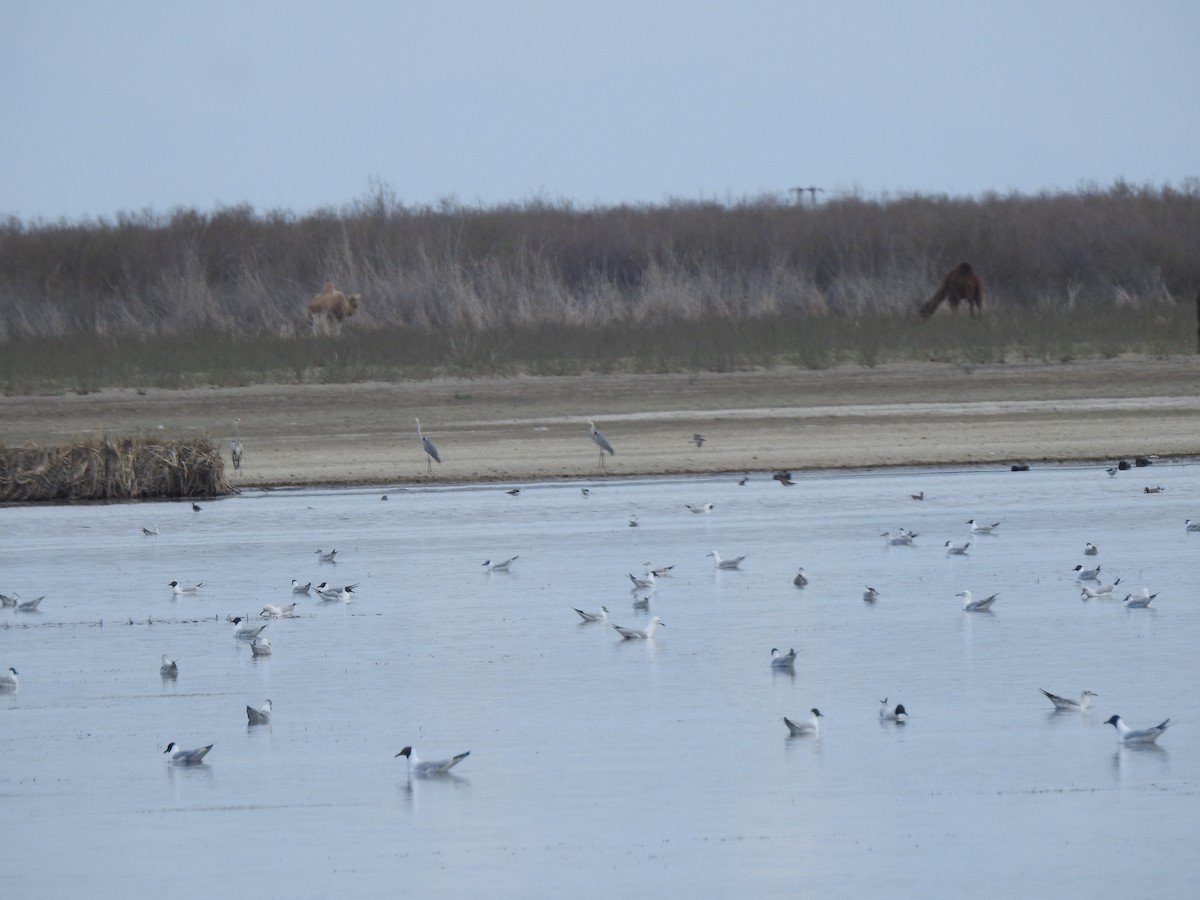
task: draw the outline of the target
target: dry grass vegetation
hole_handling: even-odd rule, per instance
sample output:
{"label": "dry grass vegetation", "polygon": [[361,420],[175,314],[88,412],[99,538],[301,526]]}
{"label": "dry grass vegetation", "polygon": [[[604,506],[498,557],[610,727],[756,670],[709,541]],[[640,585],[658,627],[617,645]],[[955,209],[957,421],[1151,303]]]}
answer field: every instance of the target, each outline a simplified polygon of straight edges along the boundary
{"label": "dry grass vegetation", "polygon": [[[1157,356],[1195,352],[1200,181],[1179,187],[1083,189],[1074,193],[968,199],[915,196],[876,201],[850,197],[809,206],[766,198],[730,204],[678,202],[655,206],[588,208],[538,202],[497,208],[405,207],[385,187],[344,209],[299,216],[240,208],[121,215],[116,220],[50,224],[7,221],[0,229],[0,388],[10,393],[124,386],[234,385],[267,381],[316,382],[527,373],[714,371],[787,364],[811,367],[931,359],[973,364],[1019,359],[1055,360],[1136,353]],[[983,318],[980,322],[942,309],[927,323],[915,314],[947,270],[969,260],[987,283]],[[364,298],[340,337],[312,337],[304,320],[304,307],[327,280]]]}

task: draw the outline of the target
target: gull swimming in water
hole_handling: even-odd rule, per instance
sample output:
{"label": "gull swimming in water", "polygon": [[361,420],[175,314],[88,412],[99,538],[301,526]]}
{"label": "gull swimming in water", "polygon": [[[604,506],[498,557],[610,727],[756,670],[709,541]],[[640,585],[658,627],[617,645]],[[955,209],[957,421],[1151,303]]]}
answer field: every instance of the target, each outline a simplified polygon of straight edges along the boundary
{"label": "gull swimming in water", "polygon": [[995,529],[1002,523],[998,522],[987,525],[979,524],[973,519],[967,521],[971,531],[974,534],[993,534]]}
{"label": "gull swimming in water", "polygon": [[879,719],[886,721],[903,722],[907,721],[908,715],[903,704],[899,704],[892,708],[888,708],[888,698],[885,698],[880,701],[881,705],[879,712]]}
{"label": "gull swimming in water", "polygon": [[607,619],[608,612],[606,607],[602,606],[599,612],[590,612],[575,608],[574,609],[581,618],[584,623],[603,621]]}
{"label": "gull swimming in water", "polygon": [[772,648],[771,653],[771,667],[778,669],[793,669],[797,653],[793,647],[787,654],[781,654],[777,648]]}
{"label": "gull swimming in water", "polygon": [[875,588],[868,586],[865,591],[862,598],[864,602],[873,603],[877,601],[880,597],[880,593]]}
{"label": "gull swimming in water", "polygon": [[638,518],[636,514],[631,514],[628,521],[628,527],[638,527]]}
{"label": "gull swimming in water", "polygon": [[156,523],[152,528],[147,528],[143,526],[141,530],[144,536],[159,536],[160,532],[159,527]]}
{"label": "gull swimming in water", "polygon": [[15,607],[20,601],[19,594],[15,593],[8,595],[0,593],[0,606],[7,607]]}
{"label": "gull swimming in water", "polygon": [[184,585],[172,580],[169,584],[172,588],[175,595],[180,596],[188,595],[189,596],[196,595],[204,583],[200,582],[193,585]]}
{"label": "gull swimming in water", "polygon": [[651,571],[647,571],[643,578],[638,578],[631,573],[627,574],[633,584],[633,592],[653,590],[656,586],[655,581],[655,574]]}
{"label": "gull swimming in water", "polygon": [[956,544],[948,540],[945,544],[947,555],[966,555],[971,542]]}
{"label": "gull swimming in water", "polygon": [[810,719],[802,723],[796,723],[784,716],[783,721],[789,730],[790,736],[794,737],[806,735],[815,735],[819,733],[819,718],[824,717],[817,708],[813,708],[809,711],[813,714]]}
{"label": "gull swimming in water", "polygon": [[268,625],[268,622],[260,625],[249,621],[245,621],[240,617],[234,617],[232,620],[234,627],[233,636],[237,639],[250,641],[256,638]]}
{"label": "gull swimming in water", "polygon": [[805,587],[808,583],[808,579],[805,575],[802,566],[797,572],[793,579],[793,583],[796,587],[801,588]]}
{"label": "gull swimming in water", "polygon": [[1139,730],[1132,730],[1124,722],[1119,715],[1112,715],[1104,724],[1112,724],[1117,732],[1119,741],[1123,744],[1153,744],[1166,731],[1170,724],[1170,718],[1166,719],[1158,725],[1151,728]]}
{"label": "gull swimming in water", "polygon": [[292,593],[295,595],[309,595],[312,585],[311,581],[302,585],[296,579],[292,579]]}
{"label": "gull swimming in water", "polygon": [[294,609],[297,602],[293,602],[283,607],[279,607],[269,604],[264,607],[258,616],[277,619],[294,617]]}
{"label": "gull swimming in water", "polygon": [[1124,601],[1126,608],[1148,608],[1152,600],[1158,596],[1158,593],[1151,594],[1147,588],[1143,587],[1136,595],[1128,593]]}
{"label": "gull swimming in water", "polygon": [[419,761],[413,752],[411,746],[406,746],[399,753],[395,754],[395,759],[403,755],[406,759],[409,772],[420,777],[434,777],[444,775],[470,755],[470,751],[459,754],[449,759],[434,761]]}
{"label": "gull swimming in water", "polygon": [[613,626],[624,640],[646,640],[653,639],[656,628],[665,625],[659,617],[654,617],[645,629],[635,629],[622,627],[614,624]]}
{"label": "gull swimming in water", "polygon": [[262,707],[256,709],[248,705],[245,707],[249,725],[269,724],[272,710],[272,701],[268,698]]}
{"label": "gull swimming in water", "polygon": [[1088,542],[1085,547],[1084,551],[1084,555],[1093,556],[1098,555],[1098,548],[1092,543]]}
{"label": "gull swimming in water", "polygon": [[1196,522],[1189,519],[1185,521],[1185,531],[1190,532],[1200,532],[1200,521]]}
{"label": "gull swimming in water", "polygon": [[686,504],[684,506],[694,514],[704,514],[711,513],[715,507],[713,503],[709,502],[702,505]]}
{"label": "gull swimming in water", "polygon": [[716,568],[723,570],[731,570],[738,569],[745,558],[745,555],[726,560],[722,559],[716,550],[712,550],[705,556],[711,556],[714,560]]}
{"label": "gull swimming in water", "polygon": [[900,534],[893,537],[890,531],[883,532],[880,536],[884,537],[887,544],[893,546],[912,546],[914,535],[903,531]]}
{"label": "gull swimming in water", "polygon": [[45,595],[29,600],[19,600],[16,607],[16,611],[21,612],[34,612],[38,611],[40,602],[45,599]]}
{"label": "gull swimming in water", "polygon": [[509,572],[512,564],[520,556],[515,556],[493,564],[490,559],[485,561],[481,566],[487,567],[490,572]]}
{"label": "gull swimming in water", "polygon": [[963,610],[971,612],[984,611],[988,611],[998,597],[998,593],[979,600],[974,600],[971,591],[965,590],[956,595],[963,597]]}
{"label": "gull swimming in water", "polygon": [[1085,570],[1082,565],[1078,565],[1072,570],[1076,572],[1076,579],[1080,581],[1093,581],[1098,580],[1102,566],[1098,565],[1095,569]]}
{"label": "gull swimming in water", "polygon": [[1089,599],[1111,595],[1122,579],[1117,578],[1114,582],[1100,585],[1095,588],[1084,586],[1082,588],[1082,598]]}
{"label": "gull swimming in water", "polygon": [[160,667],[160,676],[167,678],[176,678],[178,674],[178,670],[176,661],[168,657],[165,654],[161,656],[162,661]]}
{"label": "gull swimming in water", "polygon": [[675,565],[672,565],[655,567],[649,560],[644,563],[646,572],[656,578],[669,576]]}
{"label": "gull swimming in water", "polygon": [[186,750],[171,741],[163,752],[170,755],[170,762],[175,765],[196,765],[202,763],[204,758],[214,745],[210,745],[196,749]]}
{"label": "gull swimming in water", "polygon": [[353,592],[359,583],[356,583],[339,587],[326,587],[324,582],[317,589],[318,594],[324,601],[335,601],[350,602],[353,598]]}
{"label": "gull swimming in water", "polygon": [[602,468],[604,467],[604,454],[615,455],[615,450],[605,436],[596,426],[593,419],[588,419],[591,440],[599,447],[599,461]]}
{"label": "gull swimming in water", "polygon": [[253,657],[257,657],[270,656],[272,652],[272,648],[268,639],[259,637],[252,638],[250,646]]}
{"label": "gull swimming in water", "polygon": [[13,667],[9,667],[8,669],[0,673],[0,691],[11,692],[17,692],[19,685],[18,672]]}
{"label": "gull swimming in water", "polygon": [[1043,689],[1039,689],[1043,695],[1051,701],[1057,710],[1070,711],[1084,711],[1088,710],[1090,706],[1091,698],[1099,695],[1089,690],[1083,690],[1078,701],[1053,694]]}

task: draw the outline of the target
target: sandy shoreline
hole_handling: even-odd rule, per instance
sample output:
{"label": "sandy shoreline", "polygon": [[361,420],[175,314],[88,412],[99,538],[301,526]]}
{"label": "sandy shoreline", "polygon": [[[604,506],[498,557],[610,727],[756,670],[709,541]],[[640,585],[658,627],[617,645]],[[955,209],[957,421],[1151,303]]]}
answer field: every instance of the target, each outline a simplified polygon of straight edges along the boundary
{"label": "sandy shoreline", "polygon": [[[683,375],[609,375],[329,385],[273,385],[169,391],[105,390],[94,394],[0,398],[4,443],[67,444],[82,436],[154,433],[177,438],[206,434],[225,445],[239,416],[246,457],[240,472],[229,472],[236,486],[450,482],[824,468],[1115,459],[1149,454],[1190,457],[1200,454],[1200,356],[1167,359],[1092,360],[1065,364],[998,364],[966,369],[942,363],[917,363],[813,371],[798,369]],[[414,430],[416,415],[439,448],[444,461],[429,473]],[[617,450],[602,469],[586,423],[593,417]],[[690,441],[695,432],[707,437],[701,448]]]}

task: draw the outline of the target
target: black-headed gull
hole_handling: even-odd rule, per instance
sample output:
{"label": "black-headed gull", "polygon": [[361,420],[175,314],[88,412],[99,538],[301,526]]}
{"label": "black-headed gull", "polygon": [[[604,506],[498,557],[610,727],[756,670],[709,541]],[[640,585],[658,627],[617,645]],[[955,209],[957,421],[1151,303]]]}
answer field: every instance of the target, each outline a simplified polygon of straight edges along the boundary
{"label": "black-headed gull", "polygon": [[161,658],[162,660],[160,667],[160,675],[165,678],[176,678],[178,674],[178,669],[176,661],[163,654]]}
{"label": "black-headed gull", "polygon": [[204,584],[202,581],[193,585],[186,585],[173,580],[169,584],[176,596],[189,595],[195,595]]}
{"label": "black-headed gull", "polygon": [[1143,587],[1137,594],[1128,594],[1124,600],[1126,608],[1146,608],[1150,606],[1151,601],[1157,597],[1157,593],[1151,594],[1147,588]]}
{"label": "black-headed gull", "polygon": [[908,715],[903,704],[898,704],[893,708],[888,706],[888,697],[880,701],[881,705],[879,712],[879,719],[886,721],[903,722],[907,721]]}
{"label": "black-headed gull", "polygon": [[588,623],[602,621],[607,619],[608,612],[606,607],[602,606],[599,612],[590,612],[575,608],[574,609],[581,618],[583,622]]}
{"label": "black-headed gull", "polygon": [[231,620],[234,625],[233,636],[237,639],[251,641],[257,637],[270,623],[265,623],[260,625],[249,621],[243,621],[242,617],[235,617]]}
{"label": "black-headed gull", "polygon": [[159,527],[156,523],[152,528],[148,528],[143,526],[141,530],[144,536],[159,536],[160,532]]}
{"label": "black-headed gull", "polygon": [[269,604],[264,607],[258,616],[277,619],[293,617],[296,604],[294,600],[292,603],[282,607],[279,607]]}
{"label": "black-headed gull", "polygon": [[204,758],[214,745],[210,745],[203,747],[189,750],[181,748],[172,741],[167,746],[163,753],[170,754],[170,762],[175,765],[196,765],[202,763]]}
{"label": "black-headed gull", "polygon": [[745,558],[745,555],[726,560],[722,559],[717,550],[711,550],[706,556],[713,557],[716,569],[729,570],[738,569]]}
{"label": "black-headed gull", "polygon": [[7,607],[15,607],[20,601],[19,593],[18,595],[15,591],[13,594],[6,594],[0,593],[0,606]]}
{"label": "black-headed gull", "polygon": [[704,514],[711,513],[715,507],[713,503],[709,502],[701,505],[685,504],[685,507],[690,510],[694,514]]}
{"label": "black-headed gull", "polygon": [[1098,555],[1098,550],[1097,546],[1089,542],[1085,544],[1084,555],[1093,556]]}
{"label": "black-headed gull", "polygon": [[797,653],[793,647],[787,654],[783,654],[776,648],[772,648],[771,653],[771,667],[779,669],[793,669]]}
{"label": "black-headed gull", "polygon": [[808,585],[808,579],[804,572],[803,568],[799,568],[793,579],[793,584],[800,589]]}
{"label": "black-headed gull", "polygon": [[654,617],[645,629],[637,629],[621,627],[615,624],[613,626],[624,640],[648,640],[653,638],[655,630],[660,626],[665,627],[665,625],[659,617]]}
{"label": "black-headed gull", "polygon": [[493,564],[490,559],[485,561],[482,566],[486,568],[491,572],[499,572],[506,573],[510,571],[512,563],[520,556],[515,556]]}
{"label": "black-headed gull", "polygon": [[1082,565],[1076,565],[1073,570],[1076,574],[1076,579],[1080,581],[1097,581],[1102,567],[1098,565],[1095,569],[1084,569]]}
{"label": "black-headed gull", "polygon": [[1154,743],[1166,731],[1170,724],[1169,718],[1154,727],[1140,730],[1132,730],[1124,722],[1119,715],[1112,715],[1104,724],[1112,724],[1117,732],[1119,741],[1123,744],[1147,744]]}
{"label": "black-headed gull", "polygon": [[973,518],[965,523],[969,525],[972,534],[993,534],[995,529],[1002,523],[998,522],[987,525],[977,523]]}
{"label": "black-headed gull", "polygon": [[1100,585],[1095,588],[1084,586],[1081,589],[1083,598],[1088,599],[1111,595],[1122,579],[1117,578],[1114,582]]}
{"label": "black-headed gull", "polygon": [[890,531],[886,531],[880,534],[885,540],[888,545],[893,546],[912,546],[914,535],[903,532],[894,537]]}
{"label": "black-headed gull", "polygon": [[956,595],[963,598],[963,610],[971,612],[985,611],[989,610],[997,598],[999,593],[977,600],[973,599],[972,592],[968,590],[965,590]]}
{"label": "black-headed gull", "polygon": [[819,718],[824,717],[817,708],[813,708],[809,711],[813,714],[810,719],[802,723],[797,723],[783,716],[783,721],[789,731],[790,736],[814,735],[819,733]]}
{"label": "black-headed gull", "polygon": [[22,600],[17,603],[16,611],[21,612],[37,612],[41,601],[45,599],[44,595],[31,600]]}
{"label": "black-headed gull", "polygon": [[873,603],[877,601],[880,597],[880,593],[875,588],[868,586],[865,591],[862,598],[864,602]]}
{"label": "black-headed gull", "polygon": [[433,761],[421,761],[417,759],[410,746],[406,746],[399,753],[395,754],[395,759],[402,756],[406,758],[409,772],[420,777],[434,777],[444,775],[470,755],[470,751],[459,754],[449,759]]}
{"label": "black-headed gull", "polygon": [[262,707],[256,709],[248,705],[245,707],[249,725],[269,724],[272,710],[272,701],[268,698]]}
{"label": "black-headed gull", "polygon": [[270,656],[272,653],[271,645],[268,639],[260,637],[256,637],[251,640],[250,645],[253,657],[259,657]]}
{"label": "black-headed gull", "polygon": [[1086,711],[1090,706],[1091,697],[1099,696],[1090,690],[1082,691],[1079,701],[1072,699],[1062,697],[1051,693],[1043,689],[1039,689],[1043,695],[1051,701],[1057,710],[1074,711]]}
{"label": "black-headed gull", "polygon": [[655,589],[655,576],[653,572],[647,572],[642,578],[638,578],[631,573],[627,574],[633,585],[632,591],[647,591]]}
{"label": "black-headed gull", "polygon": [[352,600],[354,590],[360,583],[356,583],[342,586],[343,587],[329,586],[323,581],[322,585],[317,588],[318,595],[325,601],[337,601],[348,602]]}
{"label": "black-headed gull", "polygon": [[312,583],[311,581],[305,584],[300,584],[297,579],[292,579],[292,593],[295,595],[309,595],[312,587]]}
{"label": "black-headed gull", "polygon": [[637,514],[631,514],[628,521],[628,527],[639,527]]}
{"label": "black-headed gull", "polygon": [[947,555],[967,555],[967,552],[971,542],[966,542],[962,544],[955,544],[949,540],[944,543]]}
{"label": "black-headed gull", "polygon": [[1200,532],[1200,521],[1196,522],[1189,519],[1185,521],[1185,531],[1190,532]]}
{"label": "black-headed gull", "polygon": [[646,572],[653,575],[655,578],[659,578],[669,576],[675,565],[661,566],[656,567],[649,561],[644,563]]}
{"label": "black-headed gull", "polygon": [[1154,486],[1144,486],[1144,494],[1156,494],[1163,493],[1166,489],[1160,485]]}
{"label": "black-headed gull", "polygon": [[19,682],[17,669],[11,667],[0,673],[0,691],[14,692],[18,690]]}
{"label": "black-headed gull", "polygon": [[320,547],[314,552],[318,557],[320,562],[327,563],[336,563],[336,556],[338,552],[335,548],[325,553]]}

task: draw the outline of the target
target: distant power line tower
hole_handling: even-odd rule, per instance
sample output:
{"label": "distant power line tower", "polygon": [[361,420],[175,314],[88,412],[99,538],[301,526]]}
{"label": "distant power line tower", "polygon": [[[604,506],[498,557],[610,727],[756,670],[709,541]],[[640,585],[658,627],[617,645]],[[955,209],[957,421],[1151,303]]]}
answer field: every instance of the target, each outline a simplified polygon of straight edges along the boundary
{"label": "distant power line tower", "polygon": [[825,189],[813,186],[795,187],[790,189],[797,197],[797,202],[802,204],[804,192],[809,192],[812,204],[816,205],[816,196],[818,192],[824,193]]}

